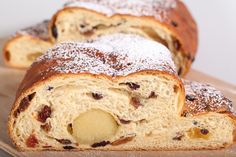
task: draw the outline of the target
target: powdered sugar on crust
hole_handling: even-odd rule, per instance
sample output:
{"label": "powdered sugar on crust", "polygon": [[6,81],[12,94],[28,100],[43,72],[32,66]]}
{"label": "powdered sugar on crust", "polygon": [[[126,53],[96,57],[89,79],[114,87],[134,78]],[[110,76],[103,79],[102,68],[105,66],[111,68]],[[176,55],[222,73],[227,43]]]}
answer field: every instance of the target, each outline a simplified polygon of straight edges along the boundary
{"label": "powdered sugar on crust", "polygon": [[44,21],[35,25],[21,30],[16,33],[16,35],[27,35],[42,39],[43,40],[49,40],[48,27],[49,20],[44,20]]}
{"label": "powdered sugar on crust", "polygon": [[97,39],[88,43],[83,43],[69,42],[60,44],[51,49],[44,55],[37,59],[36,62],[42,62],[40,61],[51,62],[56,62],[56,64],[53,64],[48,71],[54,71],[58,73],[81,73],[86,72],[94,74],[105,74],[111,76],[124,76],[136,72],[144,70],[155,70],[164,71],[173,74],[177,75],[176,73],[175,66],[171,58],[171,55],[168,49],[162,45],[158,43],[135,35],[119,34],[115,34],[108,36],[104,36]]}
{"label": "powdered sugar on crust", "polygon": [[204,113],[213,112],[217,112],[221,113],[228,112],[234,113],[233,107],[232,106],[232,102],[223,95],[220,91],[209,85],[196,82],[186,81],[185,79],[184,83],[186,92],[186,108],[184,112],[185,117],[186,116],[193,115]]}
{"label": "powdered sugar on crust", "polygon": [[96,11],[104,14],[108,16],[111,16],[115,14],[124,14],[138,16],[151,16],[156,18],[156,19],[161,21],[165,19],[167,15],[169,9],[175,8],[176,6],[176,0],[126,0],[122,1],[118,0],[70,0],[69,2],[65,4],[65,7],[80,7]]}

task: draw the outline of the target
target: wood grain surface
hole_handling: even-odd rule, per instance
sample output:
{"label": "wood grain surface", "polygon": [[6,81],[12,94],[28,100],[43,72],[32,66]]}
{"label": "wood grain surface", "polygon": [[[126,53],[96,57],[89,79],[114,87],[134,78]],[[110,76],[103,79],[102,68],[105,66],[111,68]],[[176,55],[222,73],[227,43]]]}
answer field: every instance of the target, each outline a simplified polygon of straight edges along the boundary
{"label": "wood grain surface", "polygon": [[[161,156],[172,157],[178,157],[182,156],[195,157],[236,157],[236,145],[233,146],[227,149],[210,151],[149,151],[117,151],[119,152],[111,151],[91,151],[69,152],[56,152],[52,151],[36,152],[18,152],[12,144],[8,136],[7,131],[7,122],[8,114],[11,108],[11,106],[15,97],[15,93],[19,84],[22,79],[24,75],[25,71],[17,70],[8,68],[3,65],[2,61],[0,61],[0,149],[2,149],[10,154],[15,157],[47,157],[51,156],[64,157],[98,157],[102,156],[107,157],[123,157],[121,156],[128,157],[157,157]],[[224,82],[214,78],[202,73],[195,70],[191,70],[187,77],[189,79],[209,83],[215,86],[223,92],[226,96],[232,100],[234,105],[236,105],[236,86]],[[0,40],[0,47],[2,44],[4,40]]]}

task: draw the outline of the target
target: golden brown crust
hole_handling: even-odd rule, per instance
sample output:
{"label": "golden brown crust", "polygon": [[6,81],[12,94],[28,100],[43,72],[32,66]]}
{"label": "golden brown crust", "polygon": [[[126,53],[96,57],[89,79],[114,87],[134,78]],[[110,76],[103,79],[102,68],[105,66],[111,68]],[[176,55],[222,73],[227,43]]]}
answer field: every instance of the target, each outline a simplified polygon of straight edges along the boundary
{"label": "golden brown crust", "polygon": [[[127,16],[131,18],[133,17],[137,17],[144,20],[151,20],[157,23],[165,28],[170,31],[173,37],[177,50],[183,52],[184,63],[186,67],[183,69],[181,69],[183,77],[187,73],[191,65],[195,58],[197,50],[198,42],[198,34],[197,25],[191,14],[187,8],[182,1],[178,0],[173,0],[173,2],[176,5],[167,9],[163,8],[161,5],[153,6],[154,9],[150,10],[151,13],[146,13],[145,11],[139,12],[138,17],[136,13],[140,10],[134,8],[138,4],[133,3],[127,7],[129,14],[122,13],[122,11],[119,12],[120,5],[115,2],[110,2],[106,0],[99,1],[97,0],[89,0],[88,2],[101,5],[109,9],[113,9],[114,12],[111,17],[114,16],[121,16],[125,17]],[[90,7],[80,7],[82,6],[77,7],[72,5],[69,5],[64,8],[56,13],[53,17],[49,25],[49,28],[53,27],[57,18],[62,12],[67,11],[72,11],[78,9],[84,9],[86,10]],[[95,12],[104,16],[110,16],[107,15],[99,9],[93,9],[89,11]],[[51,29],[48,30],[52,41],[55,41],[54,37],[53,37]],[[75,0],[78,2],[84,2],[84,0]],[[163,2],[167,0],[163,0]],[[118,10],[116,13],[116,9]]]}
{"label": "golden brown crust", "polygon": [[20,69],[26,69],[24,68],[19,66],[11,63],[10,61],[10,57],[9,48],[11,44],[13,44],[22,38],[29,38],[29,40],[36,41],[49,42],[50,44],[50,41],[48,29],[49,20],[45,20],[37,24],[30,27],[25,28],[18,31],[6,42],[3,48],[3,59],[6,65],[8,65],[8,66]]}

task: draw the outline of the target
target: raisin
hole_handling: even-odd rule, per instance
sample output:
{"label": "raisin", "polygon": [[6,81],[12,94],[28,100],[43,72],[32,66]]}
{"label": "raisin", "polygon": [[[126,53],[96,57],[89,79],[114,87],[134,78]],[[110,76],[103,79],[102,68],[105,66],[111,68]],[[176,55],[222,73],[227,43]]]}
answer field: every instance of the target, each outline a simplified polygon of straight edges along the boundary
{"label": "raisin", "polygon": [[190,101],[192,101],[196,100],[196,98],[190,95],[186,95],[186,99]]}
{"label": "raisin", "polygon": [[190,116],[190,113],[186,111],[183,111],[182,115],[183,117],[187,117]]}
{"label": "raisin", "polygon": [[210,132],[206,129],[202,129],[200,130],[201,134],[206,135]]}
{"label": "raisin", "polygon": [[45,105],[38,114],[38,121],[42,122],[43,123],[47,121],[45,120],[51,116],[51,111],[52,113],[51,108],[52,107],[50,107],[46,105]]}
{"label": "raisin", "polygon": [[31,94],[26,97],[24,97],[21,101],[19,106],[14,112],[14,116],[17,117],[18,116],[20,112],[22,112],[26,110],[30,104],[30,103],[34,97],[36,93],[37,92],[35,92]]}
{"label": "raisin", "polygon": [[31,147],[32,148],[36,147],[36,146],[38,143],[38,141],[35,135],[33,134],[31,134],[26,141],[26,143],[27,147]]}
{"label": "raisin", "polygon": [[128,142],[132,141],[135,136],[131,136],[129,137],[122,137],[119,139],[111,143],[112,146],[116,146],[122,144],[124,144]]}
{"label": "raisin", "polygon": [[42,130],[43,129],[45,132],[49,132],[51,129],[51,125],[48,123],[45,124],[40,126]]}
{"label": "raisin", "polygon": [[175,85],[173,86],[174,92],[175,93],[177,93],[179,88],[177,85]]}
{"label": "raisin", "polygon": [[80,34],[83,34],[85,36],[91,36],[95,33],[94,32],[93,30],[89,30]]}
{"label": "raisin", "polygon": [[187,134],[190,138],[195,139],[200,139],[198,138],[207,139],[210,137],[209,131],[206,129],[201,129],[197,127],[192,127],[194,128],[190,128],[187,132]]}
{"label": "raisin", "polygon": [[34,93],[33,93],[29,95],[28,96],[28,100],[31,101],[34,97],[36,93],[35,91]]}
{"label": "raisin", "polygon": [[95,100],[99,100],[103,98],[102,94],[94,93],[92,93],[92,95]]}
{"label": "raisin", "polygon": [[174,21],[171,21],[171,25],[175,27],[178,27],[178,23]]}
{"label": "raisin", "polygon": [[129,86],[130,89],[135,90],[139,89],[140,87],[141,86],[135,83],[129,82],[126,83],[120,83],[120,85],[125,85]]}
{"label": "raisin", "polygon": [[103,141],[101,142],[92,144],[91,147],[95,148],[98,147],[103,147],[111,143],[108,141]]}
{"label": "raisin", "polygon": [[62,144],[69,145],[67,144],[72,144],[72,142],[70,140],[66,139],[57,139],[55,140]]}
{"label": "raisin", "polygon": [[184,135],[183,134],[178,132],[175,137],[172,138],[172,139],[177,141],[181,141]]}
{"label": "raisin", "polygon": [[46,89],[49,91],[50,91],[55,88],[50,86]]}
{"label": "raisin", "polygon": [[122,119],[119,118],[120,122],[123,124],[129,124],[131,121],[130,120],[126,120]]}
{"label": "raisin", "polygon": [[140,102],[138,98],[133,97],[132,99],[131,97],[131,105],[133,105],[136,109],[140,107],[141,106],[143,106]]}
{"label": "raisin", "polygon": [[181,45],[179,41],[180,40],[175,40],[173,41],[174,47],[177,51],[181,49]]}
{"label": "raisin", "polygon": [[81,24],[80,23],[80,28],[85,28],[86,26],[87,25]]}
{"label": "raisin", "polygon": [[187,57],[188,60],[192,60],[192,58],[191,54],[188,54]]}
{"label": "raisin", "polygon": [[196,125],[199,123],[197,121],[193,121],[193,124]]}
{"label": "raisin", "polygon": [[5,53],[5,58],[8,62],[10,59],[10,53],[11,52],[7,51]]}
{"label": "raisin", "polygon": [[157,98],[157,94],[156,96],[155,92],[152,91],[149,96],[148,98]]}
{"label": "raisin", "polygon": [[51,29],[52,33],[52,35],[56,40],[58,36],[57,28],[55,24],[54,24]]}
{"label": "raisin", "polygon": [[178,73],[178,75],[181,75],[183,70],[181,69],[183,68],[179,68]]}
{"label": "raisin", "polygon": [[67,150],[76,149],[75,147],[71,146],[64,146],[63,148]]}
{"label": "raisin", "polygon": [[138,121],[142,124],[143,123],[148,123],[148,120],[144,119],[142,119]]}
{"label": "raisin", "polygon": [[47,146],[41,146],[46,149],[48,148],[51,148],[53,146],[49,146],[45,145]]}
{"label": "raisin", "polygon": [[68,123],[67,130],[70,134],[73,134],[73,130],[71,122],[69,125]]}

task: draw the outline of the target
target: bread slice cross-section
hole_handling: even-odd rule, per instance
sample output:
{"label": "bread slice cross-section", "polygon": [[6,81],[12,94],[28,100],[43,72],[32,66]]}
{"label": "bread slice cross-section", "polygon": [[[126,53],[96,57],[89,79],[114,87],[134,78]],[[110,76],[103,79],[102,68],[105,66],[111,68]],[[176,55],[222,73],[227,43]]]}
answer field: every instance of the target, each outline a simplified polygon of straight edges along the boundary
{"label": "bread slice cross-section", "polygon": [[29,67],[35,59],[43,54],[51,47],[52,47],[52,43],[50,41],[48,31],[48,24],[49,22],[50,21],[46,20],[42,22],[31,27],[26,28],[19,31],[11,38],[8,40],[3,49],[3,57],[6,64],[12,67],[24,69]]}

